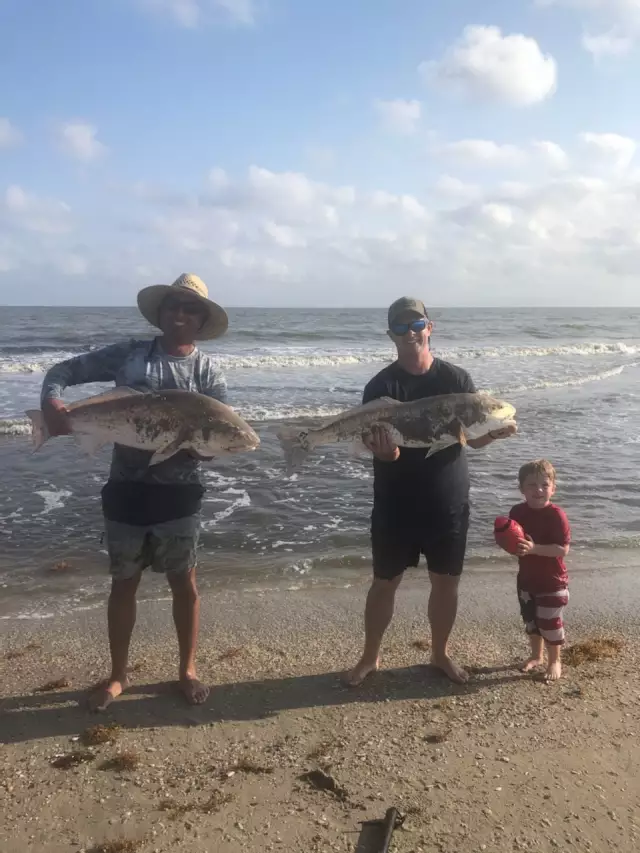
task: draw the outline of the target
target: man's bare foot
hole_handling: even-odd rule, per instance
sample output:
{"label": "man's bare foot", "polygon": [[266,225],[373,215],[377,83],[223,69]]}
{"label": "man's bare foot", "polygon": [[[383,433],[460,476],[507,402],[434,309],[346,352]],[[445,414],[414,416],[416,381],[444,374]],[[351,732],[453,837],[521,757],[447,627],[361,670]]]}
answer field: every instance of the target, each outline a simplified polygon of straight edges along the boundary
{"label": "man's bare foot", "polygon": [[544,660],[541,658],[534,658],[532,657],[524,663],[519,667],[520,671],[524,673],[528,673],[544,664]]}
{"label": "man's bare foot", "polygon": [[199,705],[204,703],[208,697],[210,692],[210,688],[202,683],[196,676],[182,676],[179,682],[179,688],[190,705]]}
{"label": "man's bare foot", "polygon": [[444,673],[449,679],[455,683],[462,684],[467,682],[469,678],[469,674],[464,669],[460,667],[447,656],[440,658],[432,657],[431,661],[431,665]]}
{"label": "man's bare foot", "polygon": [[556,661],[552,663],[549,663],[545,676],[545,681],[550,682],[558,680],[562,677],[562,667],[560,661]]}
{"label": "man's bare foot", "polygon": [[94,713],[102,712],[129,687],[129,680],[125,678],[123,679],[108,679],[96,686],[90,693],[86,701],[87,709]]}
{"label": "man's bare foot", "polygon": [[342,679],[343,683],[349,687],[359,687],[369,675],[376,672],[379,667],[379,659],[372,663],[362,659],[355,667],[344,675]]}

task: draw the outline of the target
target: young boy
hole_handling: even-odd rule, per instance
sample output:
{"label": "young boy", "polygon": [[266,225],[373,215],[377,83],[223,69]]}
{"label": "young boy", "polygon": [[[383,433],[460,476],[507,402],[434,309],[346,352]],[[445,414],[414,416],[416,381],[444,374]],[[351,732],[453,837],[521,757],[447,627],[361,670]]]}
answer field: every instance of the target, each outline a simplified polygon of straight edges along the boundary
{"label": "young boy", "polygon": [[555,681],[561,677],[561,647],[564,643],[563,611],[569,600],[568,575],[564,560],[569,551],[571,534],[568,520],[563,510],[550,501],[556,490],[556,473],[552,464],[545,459],[524,464],[519,471],[519,485],[526,502],[513,506],[509,516],[521,525],[526,535],[526,540],[521,540],[518,548],[519,568],[517,581],[521,612],[531,644],[531,657],[522,667],[522,672],[528,672],[543,664],[543,651],[546,644],[548,657],[546,680]]}

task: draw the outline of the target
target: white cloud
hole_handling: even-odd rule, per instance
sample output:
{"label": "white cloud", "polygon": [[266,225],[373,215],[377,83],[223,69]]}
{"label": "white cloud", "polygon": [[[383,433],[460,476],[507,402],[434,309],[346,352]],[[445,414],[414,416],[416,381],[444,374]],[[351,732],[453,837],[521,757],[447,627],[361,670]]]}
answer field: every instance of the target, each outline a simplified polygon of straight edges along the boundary
{"label": "white cloud", "polygon": [[434,186],[434,190],[438,197],[447,204],[460,205],[468,204],[473,201],[481,195],[482,191],[478,185],[467,183],[456,177],[446,174],[439,177]]}
{"label": "white cloud", "polygon": [[180,26],[187,28],[195,28],[210,21],[223,20],[242,26],[251,26],[255,24],[256,16],[256,5],[255,0],[141,0],[142,4],[154,11],[168,15],[173,20]]}
{"label": "white cloud", "polygon": [[623,170],[629,167],[635,155],[637,148],[637,143],[633,139],[613,133],[598,133],[585,132],[580,135],[581,140],[589,150],[589,153],[605,166],[610,166],[619,170]]}
{"label": "white cloud", "polygon": [[58,130],[58,134],[61,146],[68,155],[81,162],[90,163],[99,159],[109,151],[106,146],[97,139],[97,128],[93,125],[82,121],[76,120],[61,125]]}
{"label": "white cloud", "polygon": [[513,167],[522,165],[526,160],[526,152],[516,146],[508,144],[499,144],[491,140],[475,139],[466,139],[445,144],[432,149],[432,153],[438,154],[464,166],[505,167]]}
{"label": "white cloud", "polygon": [[6,190],[3,198],[0,202],[0,221],[4,221],[5,227],[21,229],[46,234],[61,234],[69,231],[71,227],[69,205],[59,200],[44,198],[27,192],[20,185],[10,185]]}
{"label": "white cloud", "polygon": [[633,48],[640,37],[640,0],[536,0],[536,4],[543,7],[562,6],[575,9],[582,14],[584,22],[588,25],[589,32],[583,32],[582,41],[583,48],[591,53],[596,61],[606,57],[627,55]]}
{"label": "white cloud", "polygon": [[585,50],[592,54],[595,60],[599,60],[604,57],[613,56],[625,56],[633,49],[634,43],[633,39],[628,36],[618,35],[614,30],[596,35],[591,35],[584,33],[582,37],[582,44]]}
{"label": "white cloud", "polygon": [[413,196],[406,194],[398,195],[384,191],[374,191],[370,196],[370,200],[373,208],[380,210],[391,210],[404,213],[410,217],[417,219],[425,219],[427,216],[426,208]]}
{"label": "white cloud", "polygon": [[8,118],[4,117],[0,117],[0,150],[13,147],[19,144],[22,140],[22,134],[19,129],[12,124]]}
{"label": "white cloud", "polygon": [[274,243],[284,248],[303,247],[307,245],[306,239],[302,237],[296,230],[288,226],[279,225],[271,221],[264,223],[264,232],[272,239]]}
{"label": "white cloud", "polygon": [[519,107],[524,107],[543,101],[554,94],[557,84],[557,65],[552,56],[543,54],[536,40],[521,34],[503,35],[497,26],[468,26],[461,37],[449,48],[441,60],[425,62],[420,65],[420,70],[425,80],[432,86],[446,90],[451,90],[475,100],[500,102]]}
{"label": "white cloud", "polygon": [[[77,300],[131,304],[138,281],[164,281],[171,269],[196,269],[215,291],[215,298],[225,304],[313,304],[336,305],[383,304],[397,295],[398,281],[408,291],[429,285],[434,302],[453,304],[569,304],[576,299],[595,304],[638,304],[637,278],[640,273],[640,176],[630,160],[633,141],[611,134],[587,134],[565,150],[549,140],[522,145],[527,156],[525,179],[505,181],[500,171],[486,170],[480,183],[464,182],[454,174],[443,175],[428,192],[411,195],[381,182],[377,189],[358,189],[314,181],[304,173],[276,172],[255,165],[239,176],[218,168],[197,192],[168,187],[132,188],[123,208],[127,212],[116,234],[105,231],[98,204],[76,215],[72,233],[69,208],[60,201],[42,198],[15,185],[0,195],[0,284],[40,281],[44,269],[49,290],[71,300],[75,281],[91,270],[92,293],[77,289]],[[591,165],[604,160],[605,168],[594,172]]]}
{"label": "white cloud", "polygon": [[534,151],[542,161],[552,169],[563,170],[568,168],[570,164],[568,155],[561,146],[556,143],[549,141],[536,141],[532,143]]}
{"label": "white cloud", "polygon": [[446,159],[451,163],[463,168],[480,169],[511,169],[537,165],[553,171],[561,171],[569,168],[570,160],[564,149],[556,143],[549,141],[533,141],[525,146],[498,143],[492,140],[476,139],[465,139],[433,146],[430,150],[430,154]]}
{"label": "white cloud", "polygon": [[384,127],[391,132],[403,135],[410,135],[416,132],[417,125],[421,117],[421,103],[417,100],[409,100],[398,99],[389,101],[381,100],[375,100],[374,105],[375,109],[379,116]]}
{"label": "white cloud", "polygon": [[493,202],[483,204],[480,209],[482,214],[490,222],[501,227],[510,227],[514,222],[514,215],[511,208],[506,205]]}
{"label": "white cloud", "polygon": [[335,187],[312,180],[302,173],[290,172],[275,172],[252,164],[245,179],[234,181],[220,171],[216,171],[214,178],[209,180],[210,190],[204,196],[204,203],[220,208],[253,210],[271,214],[275,220],[288,224],[291,220],[310,219],[336,223],[336,208],[352,205],[356,199],[355,189],[349,186]]}

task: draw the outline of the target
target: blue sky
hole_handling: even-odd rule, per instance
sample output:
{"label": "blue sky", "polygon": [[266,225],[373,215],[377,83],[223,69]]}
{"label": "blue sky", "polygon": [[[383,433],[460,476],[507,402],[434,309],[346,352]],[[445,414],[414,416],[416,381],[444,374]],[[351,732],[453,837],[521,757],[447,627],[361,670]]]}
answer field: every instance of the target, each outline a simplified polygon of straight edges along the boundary
{"label": "blue sky", "polygon": [[229,305],[382,305],[401,292],[418,293],[433,304],[640,304],[637,145],[640,129],[632,92],[639,70],[640,3],[636,0],[456,0],[444,4],[414,0],[105,0],[0,0],[0,301],[9,304],[132,304],[139,287],[189,271],[200,273],[218,299]]}

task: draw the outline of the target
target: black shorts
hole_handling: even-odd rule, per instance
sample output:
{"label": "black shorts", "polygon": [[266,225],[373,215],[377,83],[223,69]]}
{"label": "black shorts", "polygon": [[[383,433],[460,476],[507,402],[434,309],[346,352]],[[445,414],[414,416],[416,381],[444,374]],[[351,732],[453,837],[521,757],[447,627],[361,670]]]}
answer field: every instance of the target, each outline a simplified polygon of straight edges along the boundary
{"label": "black shorts", "polygon": [[421,553],[425,556],[429,572],[457,577],[462,573],[465,556],[469,521],[469,503],[459,506],[445,509],[439,508],[431,513],[424,513],[419,522],[402,520],[374,509],[371,521],[371,537],[374,575],[378,578],[391,580],[402,574],[406,568],[418,566]]}

